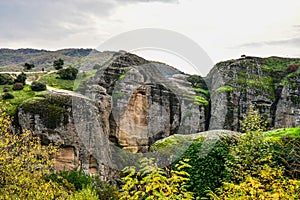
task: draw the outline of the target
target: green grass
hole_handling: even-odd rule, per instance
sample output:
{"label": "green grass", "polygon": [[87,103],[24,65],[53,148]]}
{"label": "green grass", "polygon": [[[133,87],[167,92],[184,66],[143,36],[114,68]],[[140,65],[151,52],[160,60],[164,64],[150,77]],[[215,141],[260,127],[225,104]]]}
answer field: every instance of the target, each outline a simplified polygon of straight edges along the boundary
{"label": "green grass", "polygon": [[286,128],[278,129],[266,132],[266,138],[264,139],[269,140],[280,140],[283,136],[290,137],[300,137],[300,127],[295,127],[297,128]]}
{"label": "green grass", "polygon": [[233,87],[229,86],[223,86],[218,88],[214,91],[217,92],[229,92],[233,91]]}
{"label": "green grass", "polygon": [[84,82],[88,80],[93,76],[96,74],[96,70],[92,70],[94,71],[85,72],[85,76],[83,72],[81,72],[79,73],[76,80],[64,80],[62,79],[55,73],[48,74],[41,77],[40,81],[50,86],[55,88],[69,90],[73,91],[77,90],[81,82]]}
{"label": "green grass", "polygon": [[197,88],[193,87],[192,90],[198,93],[201,93],[207,96],[209,95],[209,90],[206,90],[201,88]]}
{"label": "green grass", "polygon": [[60,79],[58,75],[55,73],[50,73],[52,74],[48,74],[41,77],[39,81],[44,83],[49,86],[60,89],[71,90],[73,90],[74,84],[74,80],[66,80]]}
{"label": "green grass", "polygon": [[209,103],[204,97],[200,96],[196,96],[195,99],[195,103],[199,105],[209,106],[208,105]]}
{"label": "green grass", "polygon": [[[36,92],[32,91],[29,85],[25,85],[23,90],[16,91],[12,90],[12,84],[10,87],[9,93],[10,93],[15,97],[12,99],[4,100],[4,102],[8,102],[10,104],[8,107],[8,113],[13,116],[16,112],[16,111],[20,104],[26,100],[37,96],[41,95],[42,92]],[[0,85],[0,92],[1,98],[4,93],[3,90],[4,86],[2,85]]]}

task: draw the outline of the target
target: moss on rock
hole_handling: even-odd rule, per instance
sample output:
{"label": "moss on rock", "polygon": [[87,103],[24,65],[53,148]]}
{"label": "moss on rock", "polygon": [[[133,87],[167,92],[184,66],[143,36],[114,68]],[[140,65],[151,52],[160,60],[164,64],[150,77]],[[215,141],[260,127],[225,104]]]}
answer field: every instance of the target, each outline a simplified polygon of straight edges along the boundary
{"label": "moss on rock", "polygon": [[34,115],[39,115],[43,123],[47,128],[52,129],[56,128],[57,127],[61,124],[66,124],[69,120],[69,111],[67,111],[71,108],[72,104],[72,100],[70,96],[57,95],[53,94],[47,94],[42,97],[35,97],[26,101],[21,104],[20,109],[24,111],[25,112],[30,113]]}

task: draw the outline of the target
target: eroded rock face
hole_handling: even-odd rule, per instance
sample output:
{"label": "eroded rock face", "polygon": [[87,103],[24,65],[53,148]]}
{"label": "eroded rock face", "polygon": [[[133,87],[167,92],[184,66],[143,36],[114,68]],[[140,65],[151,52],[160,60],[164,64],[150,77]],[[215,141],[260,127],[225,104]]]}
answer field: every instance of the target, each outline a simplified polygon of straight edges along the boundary
{"label": "eroded rock face", "polygon": [[156,141],[174,134],[190,134],[205,130],[208,126],[206,99],[204,104],[195,101],[196,93],[192,90],[190,82],[186,81],[188,76],[169,66],[159,63],[153,63],[131,54],[121,52],[99,69],[94,77],[81,85],[79,92],[68,92],[56,91],[50,92],[41,97],[30,99],[21,105],[18,112],[19,123],[22,128],[34,130],[41,138],[44,144],[52,142],[61,146],[61,150],[57,158],[56,169],[76,169],[80,167],[87,172],[92,173],[100,172],[104,179],[112,180],[115,175],[113,169],[117,169],[118,161],[113,157],[121,149],[132,152],[147,152],[150,146]]}
{"label": "eroded rock face", "polygon": [[288,77],[288,81],[286,85],[281,89],[281,94],[279,98],[275,115],[275,128],[294,127],[300,126],[300,76],[299,74],[297,75],[292,77]]}
{"label": "eroded rock face", "polygon": [[92,173],[100,172],[103,177],[112,178],[105,173],[113,173],[101,165],[110,166],[111,161],[110,157],[108,136],[109,134],[110,96],[106,94],[99,94],[91,91],[91,96],[97,97],[100,101],[92,101],[92,99],[80,96],[61,93],[47,93],[42,97],[34,98],[24,102],[18,109],[18,119],[20,126],[24,129],[29,129],[34,131],[41,139],[43,144],[53,143],[61,147],[59,154],[57,156],[55,166],[57,170],[68,170],[81,168],[87,172]]}
{"label": "eroded rock face", "polygon": [[248,113],[249,105],[253,104],[260,113],[269,124],[270,127],[280,128],[285,127],[293,127],[299,125],[299,84],[300,80],[298,71],[288,71],[288,66],[292,63],[298,62],[297,59],[288,59],[272,57],[268,58],[246,57],[241,59],[222,62],[216,65],[212,70],[208,76],[210,80],[211,100],[211,116],[210,129],[225,129],[238,131],[240,127],[240,121],[243,115]]}

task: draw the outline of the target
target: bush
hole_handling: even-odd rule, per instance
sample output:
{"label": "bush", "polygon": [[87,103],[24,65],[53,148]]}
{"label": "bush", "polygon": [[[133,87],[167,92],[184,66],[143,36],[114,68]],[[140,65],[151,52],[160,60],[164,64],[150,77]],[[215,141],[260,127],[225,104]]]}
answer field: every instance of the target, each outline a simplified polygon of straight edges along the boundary
{"label": "bush", "polygon": [[265,126],[262,119],[258,113],[251,105],[247,116],[243,116],[244,120],[241,124],[242,130],[244,130],[246,133],[242,135],[238,142],[238,144],[231,147],[229,153],[228,157],[226,159],[225,167],[226,171],[225,173],[227,176],[225,181],[232,181],[238,183],[244,179],[247,175],[251,175],[259,170],[266,164],[273,164],[272,157],[273,151],[271,147],[271,143],[268,143],[264,138],[263,131]]}
{"label": "bush", "polygon": [[0,199],[39,199],[43,200],[54,199],[65,199],[68,195],[68,191],[64,188],[53,182],[44,180],[44,175],[48,174],[50,169],[53,164],[51,158],[57,151],[56,147],[51,146],[42,146],[39,138],[34,136],[33,133],[25,130],[21,134],[16,134],[12,125],[12,120],[7,114],[6,110],[7,106],[0,102],[0,122],[1,120],[0,129],[0,182],[1,185],[0,190]]}
{"label": "bush", "polygon": [[25,75],[22,71],[22,73],[18,75],[16,79],[15,78],[14,83],[22,83],[24,86],[26,84],[26,80],[27,78],[26,73]]}
{"label": "bush", "polygon": [[9,92],[10,88],[11,87],[7,85],[3,87],[3,92]]}
{"label": "bush", "polygon": [[64,185],[64,180],[65,180],[74,185],[76,191],[77,191],[81,190],[87,186],[92,184],[93,182],[93,178],[87,174],[86,174],[81,170],[73,170],[69,171],[65,171],[57,173],[53,173],[47,177],[47,180],[51,180],[56,182],[62,185],[63,183]]}
{"label": "bush", "polygon": [[224,183],[223,187],[222,187],[217,190],[217,195],[212,192],[208,195],[217,200],[222,199],[228,199],[242,200],[247,199],[252,200],[271,199],[296,200],[300,198],[300,181],[295,180],[284,177],[281,169],[272,168],[267,165],[266,164],[263,168],[256,172],[252,175],[247,175],[243,181],[239,184],[231,183]]}
{"label": "bush", "polygon": [[13,85],[13,90],[21,90],[25,87],[24,86],[22,83],[18,83],[18,82]]}
{"label": "bush", "polygon": [[98,200],[100,199],[97,194],[97,193],[92,185],[88,185],[88,186],[79,191],[76,192],[67,198],[67,200]]}
{"label": "bush", "polygon": [[57,70],[59,70],[63,68],[64,62],[61,58],[59,59],[54,61],[53,63],[53,67]]}
{"label": "bush", "polygon": [[273,155],[274,159],[278,165],[279,166],[284,167],[285,171],[284,170],[284,175],[290,178],[300,180],[300,138],[298,137],[291,137],[283,136],[281,140],[280,141],[275,143],[272,147],[274,149],[274,153]]}
{"label": "bush", "polygon": [[292,64],[288,65],[288,66],[286,70],[287,73],[291,73],[297,71],[299,67],[299,65],[297,64]]}
{"label": "bush", "polygon": [[166,200],[177,199],[181,199],[188,200],[193,199],[193,193],[186,191],[186,183],[189,179],[189,174],[183,170],[190,167],[186,162],[188,161],[179,161],[179,164],[176,165],[176,170],[171,170],[168,177],[166,172],[155,164],[152,159],[143,158],[140,163],[140,171],[136,172],[136,167],[132,166],[130,167],[126,167],[122,172],[127,175],[122,178],[122,186],[120,196],[120,200],[137,199],[162,199]]}
{"label": "bush", "polygon": [[33,91],[42,91],[46,90],[46,84],[45,84],[41,82],[34,81],[34,83],[33,81],[30,87]]}
{"label": "bush", "polygon": [[193,192],[195,196],[202,197],[206,196],[208,190],[214,190],[222,185],[222,181],[221,176],[222,172],[225,168],[224,163],[229,151],[229,146],[226,141],[219,140],[215,143],[209,144],[207,145],[214,145],[213,149],[203,158],[201,155],[205,149],[203,142],[194,142],[182,156],[181,159],[189,159],[189,163],[191,166],[191,168],[187,168],[185,171],[190,174],[190,179],[187,183],[187,187],[188,191]]}
{"label": "bush", "polygon": [[24,66],[25,71],[26,70],[30,70],[36,66],[33,64],[25,63]]}
{"label": "bush", "polygon": [[9,99],[13,99],[14,97],[11,93],[7,92],[6,92],[2,95],[2,99],[5,100]]}
{"label": "bush", "polygon": [[10,76],[12,75],[6,74],[0,74],[0,85],[10,85],[14,83],[14,79]]}
{"label": "bush", "polygon": [[61,79],[70,80],[75,80],[77,76],[78,72],[78,70],[76,68],[72,67],[67,67],[69,68],[59,70],[57,74],[59,75]]}

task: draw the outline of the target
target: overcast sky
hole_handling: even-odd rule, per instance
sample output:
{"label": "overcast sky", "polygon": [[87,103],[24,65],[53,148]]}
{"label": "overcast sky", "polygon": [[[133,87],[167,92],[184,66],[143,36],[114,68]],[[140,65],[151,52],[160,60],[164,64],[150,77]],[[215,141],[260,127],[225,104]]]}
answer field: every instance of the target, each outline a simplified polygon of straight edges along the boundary
{"label": "overcast sky", "polygon": [[[279,1],[275,0],[211,0],[207,1],[201,0],[0,0],[0,48],[33,48],[54,50],[64,48],[95,48],[110,38],[124,32],[142,28],[161,28],[171,30],[184,35],[193,40],[205,50],[214,63],[224,60],[239,57],[243,54],[258,56],[269,56],[274,55],[279,56],[300,57],[300,0]],[[151,59],[157,59],[168,62],[168,59],[156,58],[154,53],[148,51],[140,54]],[[173,61],[168,63],[176,65]]]}

